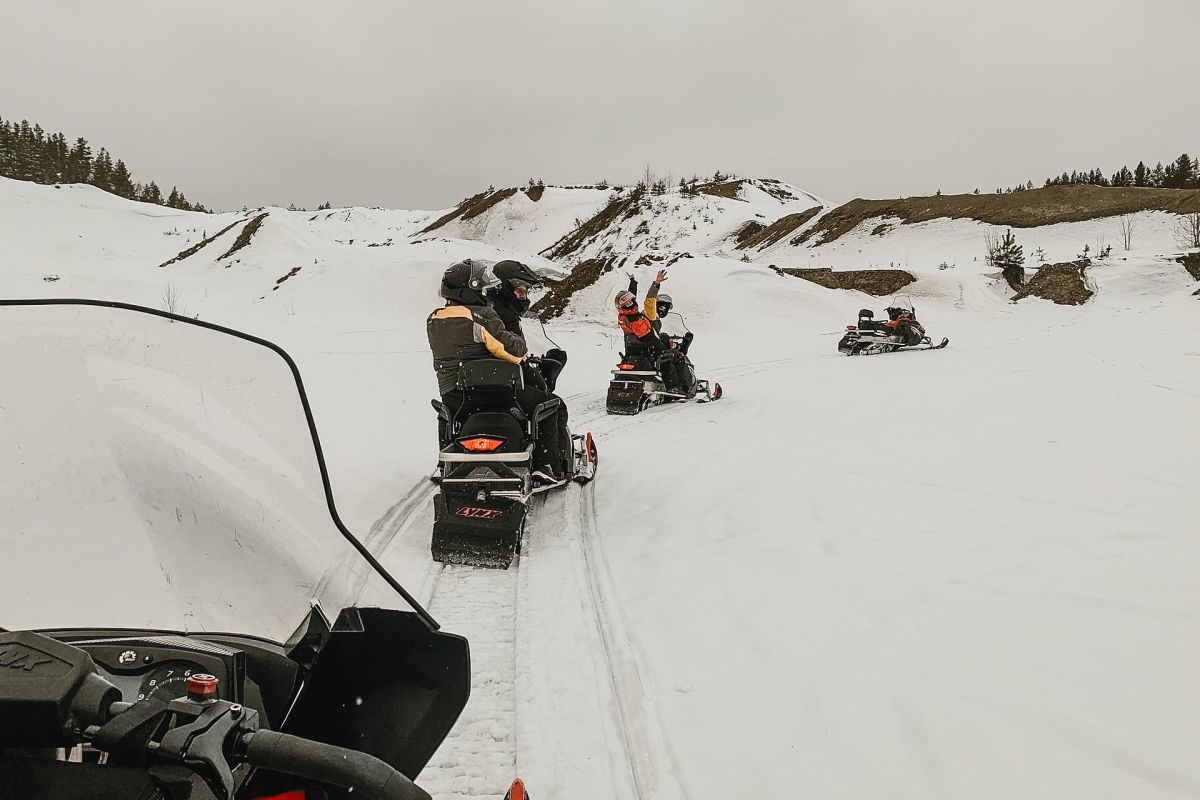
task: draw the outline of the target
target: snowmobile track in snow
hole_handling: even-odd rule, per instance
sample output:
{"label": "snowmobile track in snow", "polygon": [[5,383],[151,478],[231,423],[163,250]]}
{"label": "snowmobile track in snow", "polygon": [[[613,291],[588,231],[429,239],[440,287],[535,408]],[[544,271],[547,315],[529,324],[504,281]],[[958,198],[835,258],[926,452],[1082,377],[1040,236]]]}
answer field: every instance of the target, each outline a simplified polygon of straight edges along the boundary
{"label": "snowmobile track in snow", "polygon": [[637,795],[644,800],[667,798],[687,799],[688,795],[674,761],[671,747],[662,727],[652,694],[647,691],[642,664],[621,612],[602,548],[593,487],[590,483],[582,489],[580,501],[580,541],[586,578],[596,624],[600,634],[616,700],[622,736]]}
{"label": "snowmobile track in snow", "polygon": [[428,586],[430,593],[429,609],[446,629],[468,637],[471,650],[471,697],[453,729],[419,777],[420,786],[440,800],[500,798],[516,773],[516,648],[518,561],[508,571],[456,565],[438,565]]}
{"label": "snowmobile track in snow", "polygon": [[[437,800],[499,800],[518,770],[520,715],[519,680],[522,577],[520,566],[525,556],[519,556],[507,571],[431,562],[415,595],[447,631],[466,636],[471,646],[471,697],[455,727],[417,780]],[[608,724],[620,753],[618,764],[641,800],[688,800],[644,676],[644,669],[623,617],[602,550],[592,484],[553,493],[556,500],[567,505],[561,518],[549,509],[549,497],[537,497],[530,509],[530,523],[524,538],[548,538],[552,530],[539,528],[558,525],[566,540],[574,540],[575,568],[560,574],[561,579],[576,582],[586,607],[580,622],[595,629],[598,664],[602,664],[601,680],[611,688],[612,712]],[[375,553],[386,549],[397,539],[413,537],[427,541],[429,533],[421,523],[427,521],[426,509],[437,489],[422,481],[416,484],[371,527],[366,543]],[[537,731],[535,741],[548,732]]]}

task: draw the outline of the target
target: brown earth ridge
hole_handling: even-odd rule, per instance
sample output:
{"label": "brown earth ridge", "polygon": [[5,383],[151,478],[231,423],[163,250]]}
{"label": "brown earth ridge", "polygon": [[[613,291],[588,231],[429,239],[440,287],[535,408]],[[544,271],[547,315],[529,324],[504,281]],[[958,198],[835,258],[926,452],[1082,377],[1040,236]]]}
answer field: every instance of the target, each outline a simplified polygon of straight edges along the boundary
{"label": "brown earth ridge", "polygon": [[1147,211],[1162,211],[1180,214],[1200,212],[1200,190],[1101,187],[1088,185],[1069,185],[1048,187],[1004,194],[972,194],[931,196],[884,200],[855,199],[830,211],[796,239],[792,244],[825,244],[836,240],[866,221],[877,218],[893,218],[901,224],[911,224],[941,219],[971,219],[999,226],[1022,228],[1088,220]]}

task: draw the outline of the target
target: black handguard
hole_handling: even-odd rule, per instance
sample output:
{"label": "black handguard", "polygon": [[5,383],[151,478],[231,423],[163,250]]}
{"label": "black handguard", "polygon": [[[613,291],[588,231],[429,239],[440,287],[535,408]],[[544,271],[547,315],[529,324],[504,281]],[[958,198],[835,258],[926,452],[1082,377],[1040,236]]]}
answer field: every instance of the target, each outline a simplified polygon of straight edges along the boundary
{"label": "black handguard", "polygon": [[429,795],[405,776],[381,760],[367,754],[268,730],[260,730],[246,736],[244,740],[246,749],[246,762],[250,765],[353,790],[354,794],[369,800],[432,800]]}

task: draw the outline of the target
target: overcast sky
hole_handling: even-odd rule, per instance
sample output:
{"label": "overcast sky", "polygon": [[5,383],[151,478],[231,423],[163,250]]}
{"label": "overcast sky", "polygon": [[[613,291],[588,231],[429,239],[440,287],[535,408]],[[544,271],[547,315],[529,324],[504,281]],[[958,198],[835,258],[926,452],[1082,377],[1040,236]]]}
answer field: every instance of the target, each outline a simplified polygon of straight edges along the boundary
{"label": "overcast sky", "polygon": [[220,209],[287,203],[442,208],[491,185],[512,185],[537,176],[550,183],[634,180],[648,163],[659,172],[776,177],[834,200],[984,189],[1097,165],[1109,174],[1126,161],[1167,159],[1200,151],[1196,48],[1200,29],[1200,0],[612,0],[206,0],[197,3],[168,0],[0,0],[0,117],[33,121],[124,157],[137,178],[177,186],[192,199]]}

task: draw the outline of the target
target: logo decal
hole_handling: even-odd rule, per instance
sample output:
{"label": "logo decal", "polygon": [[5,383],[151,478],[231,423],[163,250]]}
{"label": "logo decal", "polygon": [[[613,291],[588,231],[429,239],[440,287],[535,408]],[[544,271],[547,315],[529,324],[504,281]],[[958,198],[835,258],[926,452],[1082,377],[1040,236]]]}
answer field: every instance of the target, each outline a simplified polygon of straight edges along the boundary
{"label": "logo decal", "polygon": [[16,669],[22,669],[27,672],[33,672],[37,667],[51,663],[55,660],[44,656],[41,653],[16,645],[0,648],[0,666]]}
{"label": "logo decal", "polygon": [[503,510],[475,507],[462,507],[455,513],[460,516],[477,519],[491,519],[501,515]]}

